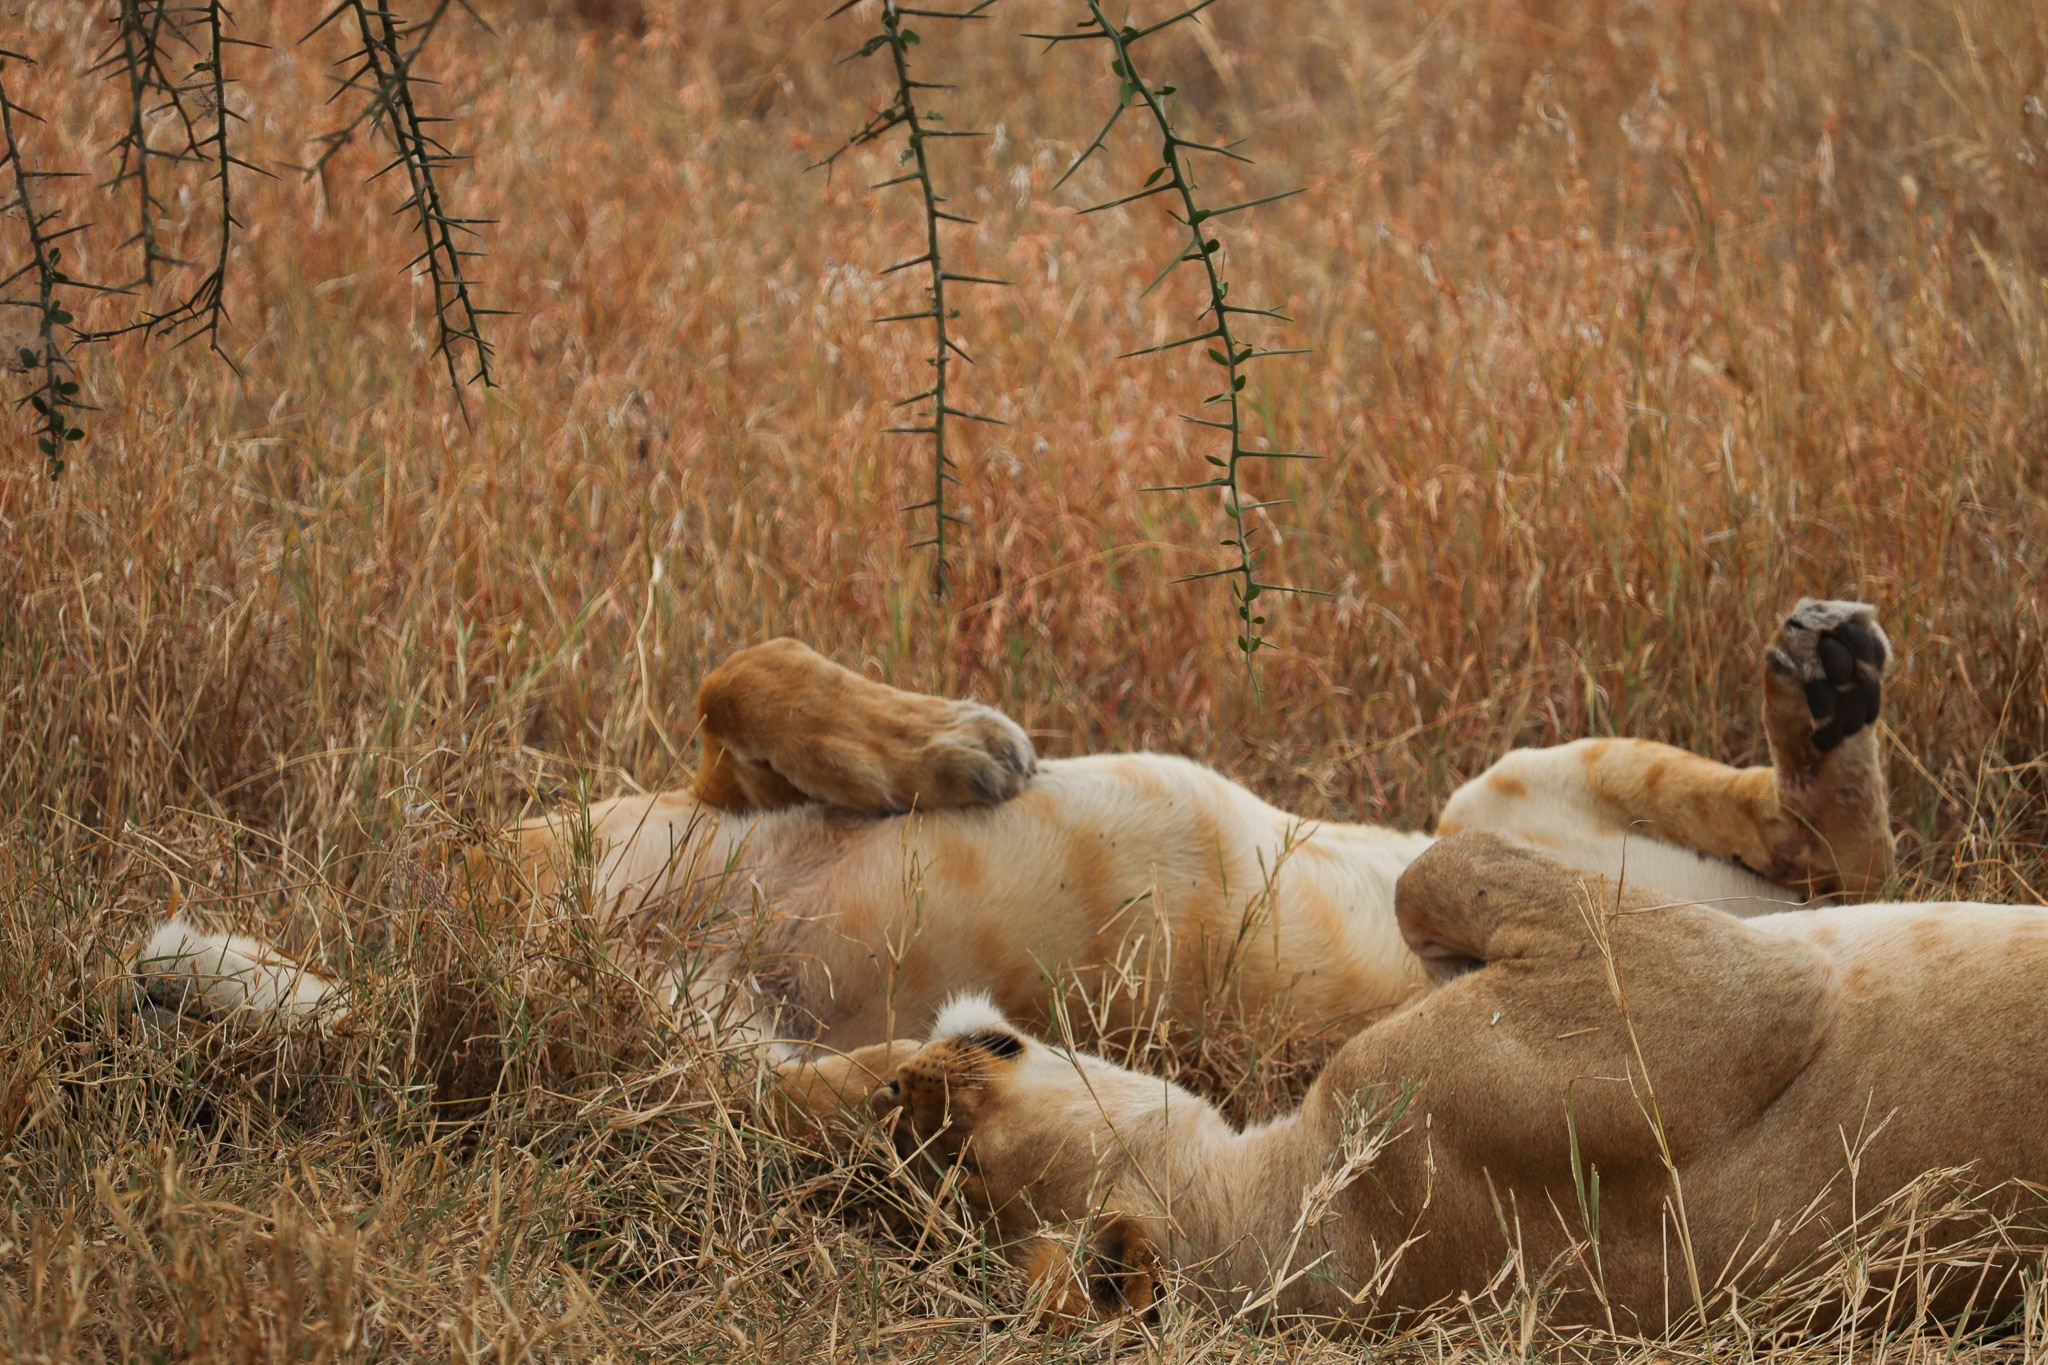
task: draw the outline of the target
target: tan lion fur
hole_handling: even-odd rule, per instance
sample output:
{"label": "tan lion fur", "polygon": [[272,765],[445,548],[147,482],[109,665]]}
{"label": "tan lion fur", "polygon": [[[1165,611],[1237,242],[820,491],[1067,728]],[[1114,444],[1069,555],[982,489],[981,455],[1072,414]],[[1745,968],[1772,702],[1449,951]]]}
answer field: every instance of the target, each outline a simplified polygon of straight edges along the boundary
{"label": "tan lion fur", "polygon": [[[856,1053],[867,1074],[894,1070],[871,1104],[896,1118],[899,1145],[941,1168],[959,1164],[962,1187],[1061,1313],[1109,1312],[1151,1301],[1128,1277],[1166,1262],[1233,1305],[1358,1318],[1393,1315],[1483,1294],[1514,1252],[1530,1278],[1559,1274],[1556,1321],[1617,1319],[1624,1331],[1659,1331],[1700,1299],[1714,1313],[1798,1268],[1820,1244],[1933,1168],[1964,1168],[1986,1217],[2019,1213],[2012,1247],[2041,1246],[2040,1196],[2048,1179],[2048,1025],[2038,1001],[2048,970],[2048,909],[1982,905],[1864,905],[1741,919],[1590,877],[1490,834],[1462,834],[1438,842],[1405,872],[1396,893],[1401,933],[1446,970],[1443,987],[1349,1040],[1289,1117],[1243,1132],[1179,1087],[1038,1042],[980,1010],[949,1020],[923,1049]],[[1936,1311],[1994,1310],[2019,1294],[2012,1253],[1947,1283]],[[1589,1247],[1583,1183],[1597,1170],[1597,1244]],[[1090,1292],[1099,1253],[1114,1261],[1116,1293]],[[1969,1231],[1966,1218],[1925,1229],[1928,1247]]]}
{"label": "tan lion fur", "polygon": [[[1166,754],[1126,754],[1039,761],[1020,727],[982,704],[912,695],[856,675],[791,640],[743,649],[704,679],[698,698],[704,761],[693,790],[617,798],[535,820],[513,832],[534,915],[564,900],[564,877],[586,875],[603,931],[633,955],[691,962],[665,979],[668,1003],[706,1010],[746,995],[755,1034],[842,1049],[925,1032],[943,1002],[964,990],[987,990],[1010,1017],[1042,1026],[1055,977],[1122,1001],[1113,1029],[1156,1011],[1193,1018],[1226,994],[1235,1009],[1340,1038],[1409,1000],[1428,985],[1426,965],[1403,941],[1393,914],[1394,883],[1431,837],[1373,826],[1313,821],[1276,809],[1214,771]],[[1873,689],[1889,650],[1868,606],[1803,600],[1777,632],[1761,676],[1773,765],[1740,770],[1646,740],[1594,740],[1510,754],[1450,799],[1440,829],[1489,829],[1584,869],[1755,914],[1820,893],[1866,894],[1889,873],[1891,849],[1874,724],[1819,753],[1807,691],[1825,685],[1818,643],[1853,628],[1875,661],[1861,664]],[[344,1009],[323,977],[285,957],[175,922],[134,963],[143,985],[189,1006],[262,1009],[280,999],[332,1022]],[[723,939],[699,962],[674,922],[677,905],[717,901]],[[217,989],[190,989],[212,962],[232,978]]]}

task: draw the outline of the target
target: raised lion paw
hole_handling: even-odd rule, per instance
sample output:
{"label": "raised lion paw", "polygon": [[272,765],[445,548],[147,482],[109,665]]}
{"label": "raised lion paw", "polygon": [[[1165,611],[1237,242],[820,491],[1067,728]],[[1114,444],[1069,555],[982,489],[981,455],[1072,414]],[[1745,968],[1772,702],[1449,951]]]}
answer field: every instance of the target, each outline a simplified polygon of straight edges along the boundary
{"label": "raised lion paw", "polygon": [[1766,654],[1771,671],[1797,680],[1803,688],[1813,727],[1811,739],[1815,750],[1825,754],[1879,718],[1883,676],[1892,654],[1888,639],[1877,622],[1875,608],[1864,603],[1803,598],[1795,605]]}
{"label": "raised lion paw", "polygon": [[936,802],[948,805],[1001,804],[1020,793],[1036,770],[1035,750],[1024,730],[1007,716],[990,707],[966,700],[947,703],[954,711],[952,722],[935,731],[926,742],[924,756],[931,788],[923,794],[926,805]]}

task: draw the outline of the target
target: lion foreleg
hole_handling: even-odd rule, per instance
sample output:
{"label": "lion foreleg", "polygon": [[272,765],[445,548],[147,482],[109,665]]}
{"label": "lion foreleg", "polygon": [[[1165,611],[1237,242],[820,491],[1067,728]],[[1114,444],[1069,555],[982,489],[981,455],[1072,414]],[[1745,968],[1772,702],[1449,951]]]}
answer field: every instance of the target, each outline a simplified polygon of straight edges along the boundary
{"label": "lion foreleg", "polygon": [[1036,767],[1033,749],[1022,729],[1001,713],[981,704],[910,693],[861,677],[791,639],[779,639],[738,652],[703,680],[698,700],[703,762],[694,787],[698,801],[726,811],[768,810],[814,802],[875,814],[998,804],[1019,792]]}
{"label": "lion foreleg", "polygon": [[311,1019],[324,1029],[337,1024],[347,1011],[340,985],[268,944],[251,937],[199,929],[178,915],[161,923],[129,961],[130,975],[143,999],[159,1008],[215,1016],[245,1015],[258,1020],[294,1024]]}

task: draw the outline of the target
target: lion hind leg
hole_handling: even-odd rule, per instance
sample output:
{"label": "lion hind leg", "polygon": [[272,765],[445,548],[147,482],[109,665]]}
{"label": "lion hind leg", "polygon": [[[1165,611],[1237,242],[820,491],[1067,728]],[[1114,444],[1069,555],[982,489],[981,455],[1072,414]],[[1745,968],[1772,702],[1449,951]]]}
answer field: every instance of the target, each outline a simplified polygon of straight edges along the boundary
{"label": "lion hind leg", "polygon": [[814,802],[875,814],[1000,804],[1020,792],[1036,768],[1033,747],[1021,727],[998,711],[977,703],[908,693],[859,676],[791,639],[779,639],[738,652],[704,679],[697,699],[704,758],[694,793],[703,804],[730,811],[767,810]]}
{"label": "lion hind leg", "polygon": [[290,1025],[310,1020],[330,1029],[345,1013],[340,985],[269,945],[249,936],[203,930],[178,915],[163,921],[130,959],[130,973],[143,1000],[170,1011],[215,1016],[243,1015]]}
{"label": "lion hind leg", "polygon": [[1626,840],[1645,838],[1746,868],[1769,881],[1785,858],[1786,829],[1778,814],[1770,768],[1738,769],[1659,742],[1631,739],[1585,739],[1550,748],[1514,750],[1454,794],[1441,815],[1436,832],[1442,837],[1465,831],[1490,831],[1584,869],[1615,876]]}
{"label": "lion hind leg", "polygon": [[1439,821],[1438,834],[1487,829],[1570,861],[1575,842],[1637,834],[1743,867],[1774,884],[1819,894],[1868,895],[1889,876],[1892,855],[1887,799],[1875,728],[1889,646],[1868,605],[1803,599],[1786,619],[1765,655],[1762,683],[1766,726],[1773,764],[1740,769],[1657,742],[1632,739],[1586,739],[1551,748],[1513,751],[1453,795]]}
{"label": "lion hind leg", "polygon": [[1763,674],[1765,722],[1773,762],[1775,795],[1784,817],[1796,830],[1788,879],[1806,879],[1818,890],[1837,890],[1857,896],[1875,893],[1894,866],[1887,789],[1877,731],[1884,675],[1893,654],[1872,606],[1856,602],[1801,599],[1787,617],[1766,653]]}

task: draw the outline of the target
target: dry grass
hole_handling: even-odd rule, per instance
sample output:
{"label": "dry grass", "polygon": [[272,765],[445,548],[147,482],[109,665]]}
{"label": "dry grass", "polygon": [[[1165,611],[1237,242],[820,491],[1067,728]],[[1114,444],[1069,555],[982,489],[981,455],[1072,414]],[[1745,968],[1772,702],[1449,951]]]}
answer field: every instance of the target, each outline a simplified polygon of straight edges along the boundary
{"label": "dry grass", "polygon": [[[1259,434],[1325,458],[1268,472],[1276,577],[1336,593],[1275,611],[1262,706],[1245,687],[1222,594],[1168,583],[1214,561],[1213,506],[1134,490],[1201,472],[1177,411],[1199,392],[1195,367],[1109,358],[1183,331],[1193,294],[1136,295],[1173,239],[1145,212],[1075,217],[1137,164],[1115,158],[1050,191],[1115,94],[1096,63],[1012,39],[1072,15],[1021,0],[969,34],[932,33],[920,59],[969,79],[948,112],[997,133],[940,168],[984,226],[959,235],[962,266],[1018,283],[967,305],[965,394],[1012,425],[970,434],[956,599],[935,611],[903,517],[925,477],[879,399],[917,387],[917,340],[864,323],[902,301],[871,276],[917,234],[907,203],[867,193],[885,158],[803,175],[877,92],[811,4],[506,7],[499,41],[459,29],[439,54],[459,138],[483,153],[452,184],[463,208],[503,214],[483,270],[506,382],[465,429],[444,394],[392,189],[358,182],[374,152],[355,148],[324,184],[250,179],[228,343],[242,368],[123,342],[88,364],[93,437],[55,488],[22,443],[0,479],[0,1355],[11,1359],[1056,1357],[1270,1360],[1352,1349],[1170,1308],[1160,1325],[1065,1341],[1010,1322],[1019,1291],[960,1221],[870,1159],[820,1160],[755,1129],[716,1050],[651,1018],[587,940],[522,948],[448,884],[469,833],[579,790],[674,784],[689,758],[693,680],[731,647],[784,631],[901,684],[983,696],[1024,721],[1050,754],[1147,745],[1193,754],[1312,814],[1420,824],[1456,781],[1510,745],[1632,731],[1745,761],[1762,754],[1752,672],[1771,614],[1801,592],[1879,601],[1902,656],[1888,710],[1906,893],[2031,899],[2048,886],[2048,611],[2048,11],[2027,0],[1232,2],[1160,51],[1211,133],[1252,133],[1259,163],[1218,195],[1308,186],[1226,237],[1241,295],[1285,299],[1313,356],[1273,366]],[[113,954],[173,899],[312,951],[376,1001],[371,1023],[329,1044],[151,1036],[105,985]],[[1663,1344],[1557,1340],[1506,1296],[1385,1344],[1399,1358],[1564,1356],[1736,1360],[1794,1349],[1725,1325]],[[98,47],[96,6],[14,5],[42,73],[17,95],[46,114],[37,158],[82,166],[113,138],[111,95],[74,78]],[[301,161],[329,52],[293,46],[314,5],[240,5],[252,159]],[[1952,1345],[1928,1334],[1808,1340],[1796,1358],[1948,1359]],[[582,984],[529,1008],[506,993],[541,950]],[[1225,1039],[1178,1062],[1222,1085],[1258,1059]],[[118,276],[116,215],[102,206],[82,271]],[[1998,1356],[2048,1343],[2039,1298]],[[172,246],[204,251],[199,215],[167,226]]]}

